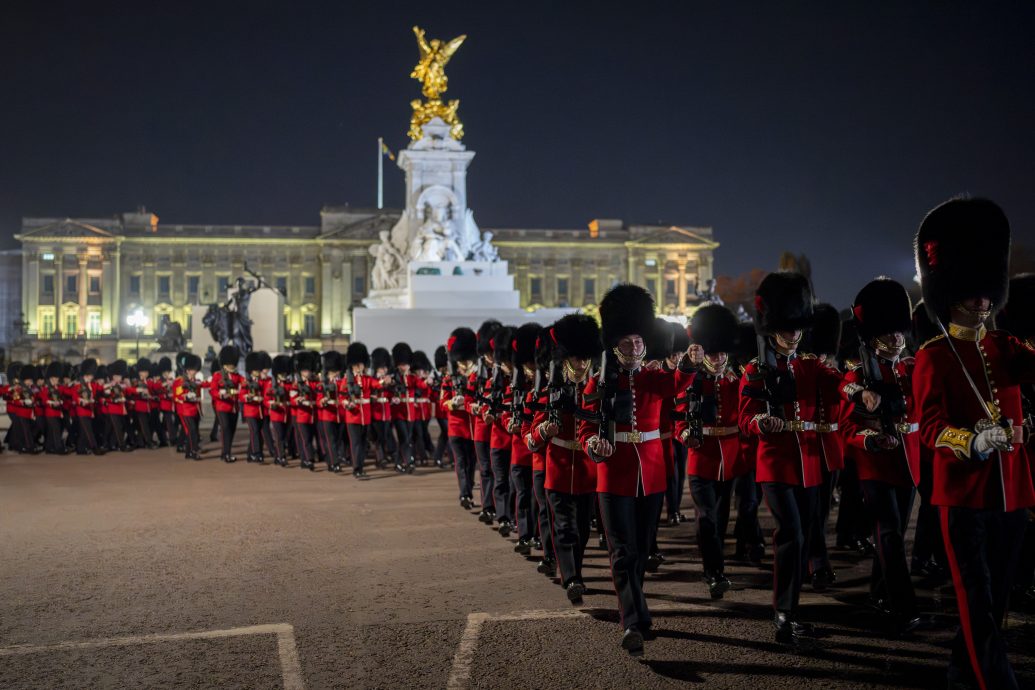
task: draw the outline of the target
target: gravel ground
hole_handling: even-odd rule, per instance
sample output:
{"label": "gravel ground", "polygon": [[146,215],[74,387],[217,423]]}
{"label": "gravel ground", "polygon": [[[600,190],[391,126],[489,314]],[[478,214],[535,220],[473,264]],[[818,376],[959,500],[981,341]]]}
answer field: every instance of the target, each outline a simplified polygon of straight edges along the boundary
{"label": "gravel ground", "polygon": [[[690,524],[661,528],[660,541],[669,561],[647,584],[659,631],[642,660],[630,659],[617,648],[620,633],[605,552],[591,547],[586,572],[590,592],[580,613],[573,613],[561,589],[534,571],[535,560],[513,554],[510,544],[457,506],[454,474],[424,467],[408,477],[375,470],[365,482],[343,475],[216,461],[211,449],[205,462],[187,462],[167,449],[93,457],[0,455],[0,688],[174,687],[183,688],[345,688],[466,687],[669,687],[673,686],[839,688],[941,686],[954,619],[938,607],[938,590],[918,589],[925,609],[934,614],[932,627],[905,640],[889,640],[873,630],[878,622],[864,607],[869,562],[834,550],[839,583],[830,593],[804,593],[803,617],[821,625],[822,635],[811,650],[789,650],[774,643],[769,622],[770,578],[768,570],[734,565],[728,572],[737,589],[713,603],[699,579],[700,568]],[[271,624],[292,625],[299,672],[293,675],[273,633],[119,643],[110,638],[201,632]],[[1021,681],[1035,687],[1035,627],[1031,618],[1013,616],[1008,631]],[[93,647],[69,644],[104,640]]]}

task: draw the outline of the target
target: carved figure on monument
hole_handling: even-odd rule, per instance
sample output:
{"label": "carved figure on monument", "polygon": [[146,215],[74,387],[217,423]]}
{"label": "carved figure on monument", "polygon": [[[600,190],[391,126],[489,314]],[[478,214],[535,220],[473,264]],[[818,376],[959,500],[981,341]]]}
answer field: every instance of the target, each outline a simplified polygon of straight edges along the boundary
{"label": "carved figure on monument", "polygon": [[405,276],[406,262],[402,254],[389,239],[389,232],[384,230],[379,232],[380,242],[370,247],[369,251],[375,260],[372,272],[372,283],[375,290],[397,289],[401,286],[403,277]]}
{"label": "carved figure on monument", "polygon": [[182,332],[182,328],[179,322],[172,321],[168,314],[163,314],[159,326],[159,332],[156,340],[159,351],[166,352],[178,352],[186,349],[186,340]]}
{"label": "carved figure on monument", "polygon": [[417,40],[420,57],[410,76],[421,82],[423,94],[427,101],[416,99],[411,102],[413,112],[408,134],[413,141],[423,139],[423,125],[437,116],[450,126],[450,136],[457,141],[463,137],[463,126],[457,115],[459,100],[451,100],[444,104],[439,96],[447,90],[448,80],[443,69],[467,37],[462,35],[447,42],[436,39],[426,40],[425,31],[414,25],[413,30]]}
{"label": "carved figure on monument", "polygon": [[498,250],[492,244],[493,233],[490,231],[485,231],[482,235],[480,240],[473,246],[470,258],[472,261],[495,262],[499,260]]}
{"label": "carved figure on monument", "polygon": [[244,277],[238,277],[233,286],[227,290],[227,301],[221,305],[215,303],[210,305],[202,321],[203,325],[208,329],[213,339],[222,346],[235,345],[243,356],[251,352],[253,343],[251,331],[252,322],[248,314],[251,294],[259,288],[258,284],[245,281]]}

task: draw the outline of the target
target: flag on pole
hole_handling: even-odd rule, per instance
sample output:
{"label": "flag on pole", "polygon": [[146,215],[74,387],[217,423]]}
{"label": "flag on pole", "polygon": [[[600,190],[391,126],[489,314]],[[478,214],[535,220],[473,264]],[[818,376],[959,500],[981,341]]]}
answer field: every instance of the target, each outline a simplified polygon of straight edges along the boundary
{"label": "flag on pole", "polygon": [[387,155],[390,161],[395,161],[395,156],[392,152],[382,140],[381,143],[382,154]]}

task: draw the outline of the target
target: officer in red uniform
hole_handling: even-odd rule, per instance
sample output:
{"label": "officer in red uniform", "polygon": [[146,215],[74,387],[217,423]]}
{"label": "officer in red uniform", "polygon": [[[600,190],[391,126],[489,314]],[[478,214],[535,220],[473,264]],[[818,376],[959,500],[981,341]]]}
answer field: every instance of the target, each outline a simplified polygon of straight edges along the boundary
{"label": "officer in red uniform", "polygon": [[200,357],[189,352],[182,352],[177,355],[178,368],[182,374],[173,382],[173,400],[176,412],[183,430],[183,439],[186,459],[201,460],[201,442],[199,430],[199,422],[201,414],[202,387],[205,383],[198,380],[197,376],[202,364]]}
{"label": "officer in red uniform", "polygon": [[433,449],[433,444],[430,433],[430,421],[434,415],[434,405],[432,400],[437,394],[433,373],[434,369],[429,358],[424,351],[419,350],[414,352],[411,369],[416,377],[425,384],[425,388],[418,392],[416,400],[417,410],[417,421],[414,425],[414,455],[418,465],[427,465]]}
{"label": "officer in red uniform", "polygon": [[344,397],[345,419],[353,463],[353,477],[362,478],[366,476],[364,468],[368,446],[371,440],[372,420],[372,405],[371,400],[375,394],[380,394],[380,382],[367,373],[371,360],[367,347],[361,342],[353,342],[348,347],[345,357],[346,375],[341,379],[340,388]]}
{"label": "officer in red uniform", "polygon": [[756,290],[756,329],[765,347],[760,347],[762,359],[750,362],[742,375],[739,423],[742,433],[758,438],[756,470],[767,504],[777,523],[774,535],[774,621],[777,642],[789,644],[814,632],[813,626],[797,620],[798,604],[811,532],[811,521],[817,512],[818,488],[822,481],[820,439],[817,430],[823,408],[821,401],[834,400],[840,395],[863,402],[870,411],[879,403],[879,396],[856,385],[846,386],[838,372],[821,363],[815,355],[797,353],[804,329],[813,323],[813,297],[808,281],[800,274],[788,272],[769,273]]}
{"label": "officer in red uniform", "polygon": [[71,388],[74,403],[73,414],[78,428],[77,437],[77,454],[84,455],[91,453],[101,456],[105,451],[98,442],[94,431],[93,422],[95,411],[95,402],[101,387],[93,380],[98,367],[96,359],[87,357],[79,366],[79,379]]}
{"label": "officer in red uniform", "polygon": [[315,352],[302,351],[295,354],[295,370],[296,374],[293,387],[289,391],[293,432],[297,450],[301,461],[301,468],[315,471],[315,457],[313,445],[313,431],[316,420],[316,399],[319,387],[318,376],[320,365],[320,354]]}
{"label": "officer in red uniform", "polygon": [[449,371],[443,382],[442,395],[449,413],[448,422],[449,443],[453,453],[461,507],[468,511],[475,505],[473,501],[473,485],[476,462],[473,421],[466,405],[474,393],[469,381],[477,364],[477,336],[471,328],[461,327],[453,330],[446,344]]}
{"label": "officer in red uniform", "polygon": [[[493,480],[493,504],[495,508],[494,519],[498,522],[500,534],[508,533],[513,524],[510,472],[512,447],[512,434],[507,427],[513,407],[512,391],[513,373],[513,342],[516,329],[508,325],[497,331],[490,342],[494,364],[492,375],[488,383],[487,395],[491,402],[482,412],[483,419],[490,427],[490,455]],[[491,520],[485,524],[492,524]]]}
{"label": "officer in red uniform", "polygon": [[43,409],[43,416],[45,424],[45,440],[44,449],[46,453],[62,455],[66,453],[62,436],[62,420],[64,404],[64,399],[60,387],[63,366],[61,362],[55,361],[47,365],[45,372],[46,380],[37,393],[37,397]]}
{"label": "officer in red uniform", "polygon": [[582,314],[571,314],[561,318],[547,330],[545,340],[551,344],[551,363],[555,374],[548,384],[545,408],[537,411],[531,425],[531,440],[535,449],[542,449],[546,456],[545,488],[552,516],[555,553],[561,576],[561,583],[571,604],[581,604],[586,590],[582,569],[584,555],[591,531],[590,526],[595,510],[597,467],[578,442],[578,421],[584,407],[583,392],[589,378],[592,362],[598,359],[602,350],[599,326],[592,317]]}
{"label": "officer in red uniform", "polygon": [[[670,326],[670,322],[660,317],[655,317],[653,329],[646,338],[646,354],[643,367],[671,373],[673,369],[666,368],[665,364],[673,354],[674,334]],[[667,500],[671,491],[671,486],[675,478],[674,455],[671,441],[674,434],[674,420],[675,398],[663,401],[660,414],[659,429],[661,435],[666,481],[665,499]],[[655,573],[666,560],[657,543],[657,530],[650,545],[645,571]],[[663,506],[660,506],[657,521],[660,523]]]}
{"label": "officer in red uniform", "polygon": [[219,351],[220,370],[214,373],[209,384],[212,399],[220,430],[222,451],[220,459],[227,463],[235,462],[236,458],[231,451],[239,414],[239,395],[244,379],[237,371],[240,353],[236,346],[226,345]]}
{"label": "officer in red uniform", "polygon": [[289,355],[278,355],[273,358],[270,378],[266,380],[263,393],[265,410],[268,418],[272,441],[271,449],[274,454],[274,464],[287,468],[288,435],[291,431],[290,393],[293,387],[291,380],[293,369],[293,361]]}
{"label": "officer in red uniform", "polygon": [[871,599],[879,610],[891,616],[895,633],[904,634],[921,624],[905,551],[905,537],[920,471],[918,417],[912,393],[913,358],[901,357],[911,325],[911,303],[905,288],[893,280],[882,278],[870,282],[858,294],[853,305],[853,313],[861,343],[859,363],[845,374],[846,382],[865,386],[881,395],[881,405],[871,414],[857,408],[846,422],[845,437],[854,449],[860,482],[868,512],[875,521],[875,553],[871,580]]}
{"label": "officer in red uniform", "polygon": [[173,446],[182,453],[179,431],[180,427],[177,420],[172,395],[172,387],[175,379],[171,358],[164,356],[159,360],[157,368],[158,376],[154,383],[154,391],[158,401],[158,408],[161,419],[161,425],[165,433],[159,435],[161,446],[163,441],[167,446]]}
{"label": "officer in red uniform", "polygon": [[125,379],[128,373],[128,366],[125,360],[120,359],[111,363],[107,368],[108,380],[104,387],[101,399],[102,413],[106,421],[106,445],[108,449],[113,451],[117,449],[123,452],[128,452],[132,449],[127,445],[125,422],[127,415],[127,404],[126,390],[128,383]]}
{"label": "officer in red uniform", "polygon": [[248,426],[249,440],[247,462],[264,463],[264,447],[268,447],[273,453],[273,445],[268,426],[264,424],[265,412],[265,390],[263,372],[273,365],[269,355],[262,351],[249,352],[245,359],[245,367],[246,377],[240,385],[238,394],[243,419]]}
{"label": "officer in red uniform", "polygon": [[720,599],[732,586],[724,571],[723,543],[728,525],[733,481],[746,472],[740,453],[738,418],[739,388],[740,378],[731,361],[730,354],[735,349],[737,333],[737,319],[726,306],[711,304],[699,308],[692,317],[689,328],[691,341],[703,351],[703,359],[689,386],[677,399],[675,431],[677,437],[688,449],[688,470],[691,494],[697,513],[697,540],[704,567],[704,579],[712,599]]}
{"label": "officer in red uniform", "polygon": [[493,360],[491,341],[496,332],[503,326],[497,320],[487,320],[481,324],[477,332],[477,353],[479,357],[477,369],[471,375],[471,383],[475,392],[467,401],[467,408],[473,422],[472,435],[479,470],[482,509],[479,514],[479,519],[487,524],[492,524],[495,519],[495,510],[493,494],[493,474],[490,449],[491,429],[484,421],[482,413],[486,405],[483,401],[490,382]]}
{"label": "officer in red uniform", "polygon": [[339,381],[343,363],[341,354],[335,350],[324,353],[322,358],[323,376],[316,399],[317,419],[317,435],[320,452],[329,471],[341,474],[344,457],[341,442],[340,426],[343,412],[340,396]]}
{"label": "officer in red uniform", "polygon": [[125,388],[125,393],[133,412],[133,417],[136,421],[140,437],[141,447],[152,449],[157,447],[153,440],[153,435],[151,425],[151,401],[152,392],[149,383],[150,372],[152,368],[151,362],[146,358],[139,358],[135,366],[137,373],[137,381]]}
{"label": "officer in red uniform", "polygon": [[[765,543],[758,517],[761,489],[756,480],[757,437],[748,435],[741,429],[739,438],[740,444],[740,462],[746,469],[745,474],[734,480],[734,491],[737,507],[737,519],[734,529],[736,546],[732,559],[759,566],[764,555]],[[742,375],[745,367],[757,354],[757,337],[753,323],[738,323],[735,351],[730,353],[732,366],[738,377]]]}
{"label": "officer in red uniform", "polygon": [[[649,293],[634,284],[620,284],[609,291],[599,304],[604,346],[608,356],[601,378],[592,378],[584,391],[588,412],[600,414],[599,421],[581,420],[579,427],[579,444],[598,465],[597,488],[603,522],[608,541],[612,574],[624,630],[621,646],[633,656],[642,656],[645,632],[649,634],[651,619],[643,591],[643,581],[649,547],[653,543],[667,482],[664,453],[660,427],[662,404],[676,396],[677,388],[689,384],[689,377],[660,370],[649,370],[641,367],[646,350],[643,336],[652,332],[654,303]],[[700,362],[700,353],[691,349],[694,366]]]}
{"label": "officer in red uniform", "polygon": [[439,435],[434,447],[433,458],[435,465],[444,469],[448,463],[452,463],[451,449],[449,444],[448,423],[448,411],[445,400],[442,395],[442,384],[448,373],[448,356],[444,345],[439,345],[434,352],[434,368],[435,372],[432,399],[433,411],[432,413],[439,431]]}
{"label": "officer in red uniform", "polygon": [[428,394],[429,389],[426,383],[410,371],[413,359],[413,349],[405,342],[395,343],[392,349],[392,356],[394,367],[391,377],[393,391],[391,409],[392,423],[396,436],[398,450],[395,468],[399,473],[412,473],[415,467],[414,448],[415,429],[419,427],[419,413],[417,407],[417,399]]}
{"label": "officer in red uniform", "polygon": [[371,366],[374,378],[383,384],[377,391],[372,399],[372,428],[375,447],[376,464],[380,468],[387,466],[390,461],[394,463],[397,446],[391,424],[391,398],[390,383],[387,379],[392,367],[391,354],[385,347],[376,347],[371,353]]}
{"label": "officer in red uniform", "polygon": [[1018,688],[1001,630],[1023,538],[1028,509],[1035,504],[1031,460],[1023,442],[1021,385],[1035,382],[1035,352],[1005,332],[987,330],[994,313],[1006,303],[1010,237],[1009,220],[996,204],[986,199],[956,198],[939,205],[924,218],[914,242],[924,301],[929,315],[945,334],[922,346],[916,357],[913,379],[922,442],[934,448],[934,477],[932,503],[941,506],[942,530],[962,624],[954,644],[949,671],[949,681],[966,680],[968,665],[980,688]]}

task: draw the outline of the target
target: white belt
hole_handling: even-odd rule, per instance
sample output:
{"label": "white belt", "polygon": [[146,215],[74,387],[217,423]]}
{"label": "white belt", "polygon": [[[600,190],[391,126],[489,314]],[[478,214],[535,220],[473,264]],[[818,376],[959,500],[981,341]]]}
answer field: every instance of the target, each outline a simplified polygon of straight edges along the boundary
{"label": "white belt", "polygon": [[727,426],[723,427],[711,426],[702,427],[702,435],[707,436],[716,436],[714,437],[730,436],[739,433],[739,427],[735,426]]}
{"label": "white belt", "polygon": [[400,402],[408,403],[412,403],[416,402],[415,398],[409,397],[407,398],[399,398]]}
{"label": "white belt", "polygon": [[617,443],[630,443],[637,444],[661,438],[660,430],[655,430],[644,432],[635,431],[625,432],[615,432],[613,440]]}
{"label": "white belt", "polygon": [[361,398],[359,399],[354,399],[350,402],[361,404],[370,404],[371,400],[370,398]]}
{"label": "white belt", "polygon": [[795,432],[812,431],[816,431],[816,423],[811,421],[793,420],[788,420],[785,425],[787,431]]}
{"label": "white belt", "polygon": [[899,433],[906,434],[916,433],[919,429],[918,423],[900,423],[896,425],[896,429]]}
{"label": "white belt", "polygon": [[829,433],[837,431],[839,427],[838,423],[818,423],[816,426],[816,431],[820,433]]}
{"label": "white belt", "polygon": [[427,403],[431,403],[430,399],[426,398],[417,398],[415,402],[423,404]]}
{"label": "white belt", "polygon": [[389,398],[373,398],[374,402],[381,403],[389,402]]}
{"label": "white belt", "polygon": [[561,439],[557,437],[550,437],[550,443],[552,444],[570,450],[580,450],[579,444],[574,440]]}

